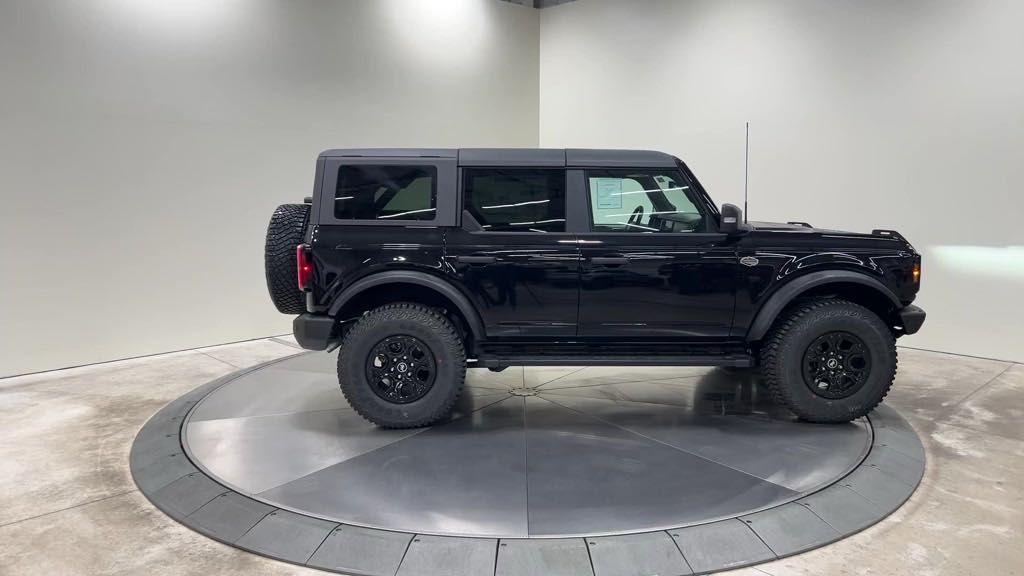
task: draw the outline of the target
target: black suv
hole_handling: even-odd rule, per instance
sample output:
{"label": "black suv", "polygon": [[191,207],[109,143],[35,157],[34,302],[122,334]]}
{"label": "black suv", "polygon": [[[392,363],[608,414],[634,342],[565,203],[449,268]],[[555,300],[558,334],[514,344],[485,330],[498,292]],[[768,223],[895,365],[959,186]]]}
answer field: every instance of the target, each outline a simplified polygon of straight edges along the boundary
{"label": "black suv", "polygon": [[448,415],[461,391],[467,367],[500,370],[512,365],[697,365],[759,368],[774,397],[805,421],[843,422],[865,415],[881,402],[893,382],[897,365],[895,338],[918,331],[926,313],[912,304],[920,285],[920,256],[898,232],[878,229],[869,234],[820,230],[800,221],[783,224],[745,222],[738,207],[726,204],[719,210],[687,166],[672,155],[651,151],[563,149],[350,149],[324,151],[317,160],[313,196],[301,204],[281,205],[272,216],[266,240],[266,275],[271,297],[280,312],[294,315],[294,337],[307,350],[330,350],[340,346],[338,371],[341,389],[355,410],[381,427],[424,426]]}

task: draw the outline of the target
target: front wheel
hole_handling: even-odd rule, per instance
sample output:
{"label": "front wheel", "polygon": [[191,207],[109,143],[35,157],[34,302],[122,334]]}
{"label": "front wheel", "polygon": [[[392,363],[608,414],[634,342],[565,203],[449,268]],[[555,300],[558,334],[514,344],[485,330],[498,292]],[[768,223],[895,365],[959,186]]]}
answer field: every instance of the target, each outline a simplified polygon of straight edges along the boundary
{"label": "front wheel", "polygon": [[799,417],[807,421],[829,423],[846,422],[866,415],[882,401],[893,383],[897,365],[897,356],[893,334],[877,315],[862,306],[841,299],[822,299],[800,303],[786,311],[776,322],[761,349],[761,363],[765,380],[777,403],[783,404]]}
{"label": "front wheel", "polygon": [[385,428],[409,428],[429,425],[449,414],[462,390],[466,367],[464,346],[455,328],[448,319],[433,309],[415,304],[391,304],[372,310],[359,319],[345,336],[338,358],[338,373],[341,390],[355,411],[371,422]]}

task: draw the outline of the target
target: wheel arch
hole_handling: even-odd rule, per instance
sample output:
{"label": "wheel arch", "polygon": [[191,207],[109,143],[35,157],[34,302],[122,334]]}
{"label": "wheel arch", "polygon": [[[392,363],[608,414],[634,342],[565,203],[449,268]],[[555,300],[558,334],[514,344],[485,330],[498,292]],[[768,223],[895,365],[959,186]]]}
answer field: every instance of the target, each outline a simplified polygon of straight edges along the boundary
{"label": "wheel arch", "polygon": [[358,315],[370,308],[387,303],[398,301],[419,303],[425,305],[446,308],[463,322],[465,330],[477,341],[484,340],[485,334],[483,322],[469,298],[446,280],[425,272],[410,270],[393,270],[376,273],[358,280],[344,290],[334,299],[329,308],[329,315],[340,320],[352,316]]}
{"label": "wheel arch", "polygon": [[759,309],[747,332],[746,341],[751,342],[762,340],[783,310],[790,304],[798,299],[814,296],[837,296],[861,305],[879,315],[884,322],[888,323],[893,312],[902,306],[898,297],[880,281],[863,273],[846,270],[828,270],[808,273],[791,280],[777,289]]}

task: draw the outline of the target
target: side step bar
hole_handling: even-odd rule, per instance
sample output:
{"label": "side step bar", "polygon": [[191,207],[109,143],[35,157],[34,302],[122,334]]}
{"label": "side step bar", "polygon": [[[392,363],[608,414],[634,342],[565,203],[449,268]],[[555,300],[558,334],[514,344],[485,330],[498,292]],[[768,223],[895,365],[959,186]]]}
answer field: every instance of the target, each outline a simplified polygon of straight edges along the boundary
{"label": "side step bar", "polygon": [[754,358],[748,354],[728,354],[722,355],[656,356],[597,356],[561,355],[484,356],[469,360],[467,364],[472,367],[501,368],[511,366],[678,366],[718,366],[744,368],[754,366]]}

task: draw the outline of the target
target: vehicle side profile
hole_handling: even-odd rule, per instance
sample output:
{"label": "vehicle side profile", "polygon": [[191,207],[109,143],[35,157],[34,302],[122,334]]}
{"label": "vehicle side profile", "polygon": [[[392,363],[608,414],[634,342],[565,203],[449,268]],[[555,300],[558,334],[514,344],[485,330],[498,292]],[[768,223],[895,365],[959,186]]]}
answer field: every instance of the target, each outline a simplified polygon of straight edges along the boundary
{"label": "vehicle side profile", "polygon": [[670,154],[651,151],[563,149],[350,149],[324,151],[317,160],[313,195],[302,204],[285,204],[274,212],[268,229],[265,258],[268,289],[279,312],[295,315],[294,335],[304,349],[338,351],[340,388],[355,410],[381,427],[422,427],[447,416],[461,392],[467,367],[498,370],[517,365],[654,365],[759,367],[774,398],[801,418],[813,422],[845,422],[865,415],[883,400],[896,375],[896,339],[920,329],[926,313],[912,304],[920,287],[921,257],[899,233],[890,230],[856,233],[816,229],[805,223],[746,223],[738,207],[726,204],[719,210],[686,164]]}

